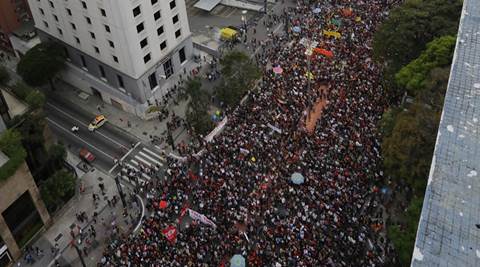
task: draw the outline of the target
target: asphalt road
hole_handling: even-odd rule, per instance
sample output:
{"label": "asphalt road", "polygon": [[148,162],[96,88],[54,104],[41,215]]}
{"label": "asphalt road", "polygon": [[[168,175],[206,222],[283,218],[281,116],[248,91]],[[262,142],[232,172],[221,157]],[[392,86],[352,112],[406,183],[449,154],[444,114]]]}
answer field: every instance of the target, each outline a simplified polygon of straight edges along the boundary
{"label": "asphalt road", "polygon": [[[88,124],[92,121],[96,114],[89,112],[78,106],[66,100],[49,96],[45,108],[49,125],[56,136],[72,153],[78,155],[81,148],[85,148],[95,155],[97,159],[92,163],[96,167],[107,172],[114,166],[114,158],[120,159],[124,155],[132,148],[132,144],[135,144],[140,141],[135,137],[108,123],[108,122],[94,132],[88,131]],[[74,125],[79,127],[79,131],[74,133],[70,130]]]}

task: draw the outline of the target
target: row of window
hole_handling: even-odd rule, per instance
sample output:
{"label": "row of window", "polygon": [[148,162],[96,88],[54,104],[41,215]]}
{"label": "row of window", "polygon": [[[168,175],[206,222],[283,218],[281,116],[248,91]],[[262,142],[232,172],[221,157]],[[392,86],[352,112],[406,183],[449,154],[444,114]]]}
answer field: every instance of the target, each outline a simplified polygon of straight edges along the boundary
{"label": "row of window", "polygon": [[[173,76],[173,65],[171,59],[168,59],[163,65],[165,76],[167,80],[172,74]],[[157,78],[156,77],[156,73],[152,73],[148,78],[150,87],[152,90],[156,88],[158,84]],[[186,60],[185,48],[181,48],[178,53],[180,63],[184,63]],[[103,80],[107,81],[106,73],[105,70],[102,65],[98,65],[100,76]],[[121,76],[117,74],[116,77],[117,77],[118,85],[120,89],[124,89],[125,88],[124,83],[122,76]],[[83,68],[87,71],[89,71],[88,70],[85,58],[83,55],[79,55],[80,57],[81,63]],[[65,52],[68,58],[68,51],[65,47]]]}

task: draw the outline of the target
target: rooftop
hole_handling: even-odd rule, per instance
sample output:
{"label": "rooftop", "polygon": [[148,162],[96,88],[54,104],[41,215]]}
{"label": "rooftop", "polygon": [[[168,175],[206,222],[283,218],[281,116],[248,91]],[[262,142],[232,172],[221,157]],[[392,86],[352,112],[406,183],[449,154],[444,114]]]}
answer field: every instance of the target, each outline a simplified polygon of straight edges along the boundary
{"label": "rooftop", "polygon": [[464,4],[459,29],[443,111],[441,119],[427,187],[418,229],[412,261],[412,266],[480,266],[480,229],[475,226],[480,223],[480,164],[480,85],[480,0],[464,0]]}

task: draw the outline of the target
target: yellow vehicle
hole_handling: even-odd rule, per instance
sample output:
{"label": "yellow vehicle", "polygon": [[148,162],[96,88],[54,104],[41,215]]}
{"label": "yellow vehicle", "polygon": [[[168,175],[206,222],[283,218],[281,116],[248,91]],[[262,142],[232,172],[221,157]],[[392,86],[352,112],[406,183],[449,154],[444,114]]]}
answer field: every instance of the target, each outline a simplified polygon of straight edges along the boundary
{"label": "yellow vehicle", "polygon": [[89,131],[94,131],[94,130],[99,128],[108,121],[104,115],[97,115],[94,120],[90,123],[88,127]]}
{"label": "yellow vehicle", "polygon": [[239,32],[236,30],[230,27],[225,27],[220,30],[220,39],[224,41],[237,41],[239,36]]}

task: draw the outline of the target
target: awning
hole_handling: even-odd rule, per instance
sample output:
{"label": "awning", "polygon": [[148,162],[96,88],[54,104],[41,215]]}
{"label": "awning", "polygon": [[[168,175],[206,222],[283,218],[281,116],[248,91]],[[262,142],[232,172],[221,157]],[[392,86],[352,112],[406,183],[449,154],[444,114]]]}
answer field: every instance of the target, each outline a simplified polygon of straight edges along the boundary
{"label": "awning", "polygon": [[222,0],[200,0],[193,6],[200,9],[202,9],[209,12],[218,5],[221,1]]}

